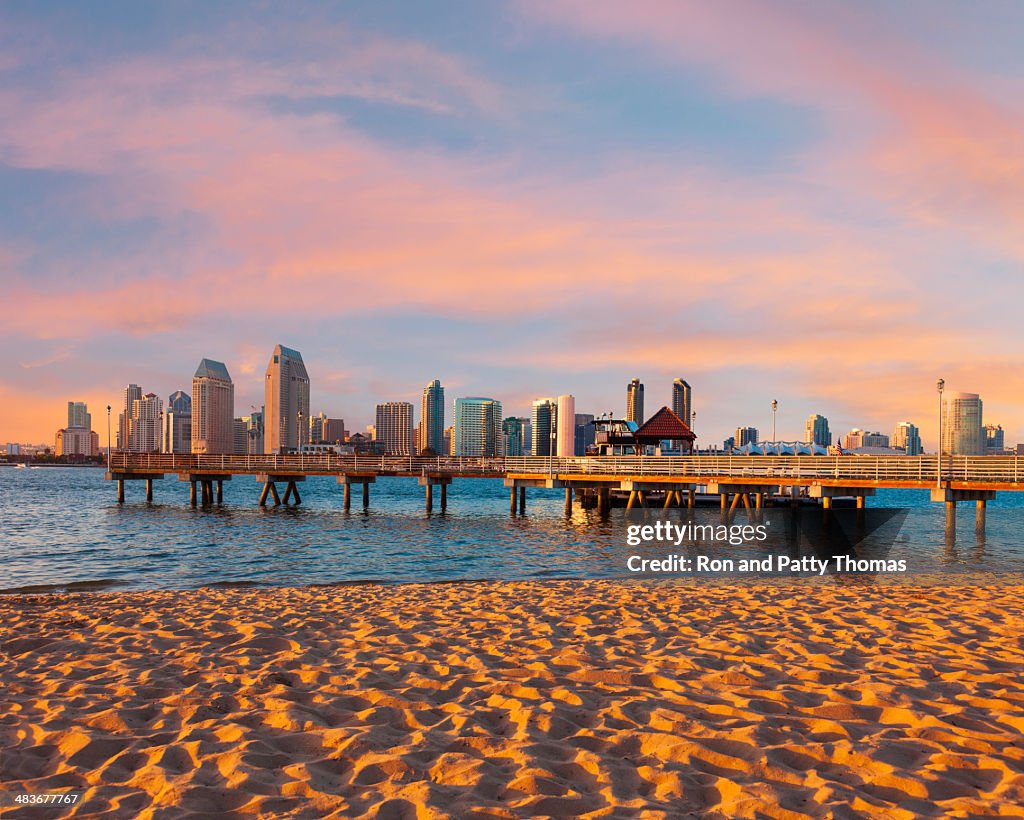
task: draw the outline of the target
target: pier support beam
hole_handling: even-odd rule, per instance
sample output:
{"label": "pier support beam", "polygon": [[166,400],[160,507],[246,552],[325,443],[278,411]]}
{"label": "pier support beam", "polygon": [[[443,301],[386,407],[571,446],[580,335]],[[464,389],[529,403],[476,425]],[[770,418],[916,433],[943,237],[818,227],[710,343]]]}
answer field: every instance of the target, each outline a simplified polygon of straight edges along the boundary
{"label": "pier support beam", "polygon": [[268,496],[273,499],[273,505],[278,506],[282,504],[282,500],[277,489],[277,484],[282,483],[286,485],[284,503],[287,504],[290,498],[294,497],[296,505],[302,502],[298,492],[297,482],[305,481],[305,476],[290,474],[280,474],[256,473],[256,480],[265,485],[260,496],[259,506],[265,506]]}
{"label": "pier support beam", "polygon": [[831,509],[832,505],[832,498],[829,496],[823,496],[821,499],[821,504],[823,509]]}
{"label": "pier support beam", "polygon": [[573,491],[572,488],[567,486],[565,489],[565,501],[564,514],[571,517],[572,513]]}
{"label": "pier support beam", "polygon": [[606,517],[610,514],[610,488],[606,486],[605,487],[601,487],[597,490],[598,510],[599,516]]}
{"label": "pier support beam", "polygon": [[517,490],[514,485],[510,489],[510,515],[516,515],[516,500]]}
{"label": "pier support beam", "polygon": [[825,498],[855,498],[875,495],[875,488],[871,487],[829,486],[830,485],[812,484],[808,486],[808,496],[813,499],[821,499],[823,503]]}
{"label": "pier support beam", "polygon": [[440,484],[440,503],[441,511],[445,512],[447,508],[447,484]]}
{"label": "pier support beam", "polygon": [[[262,488],[258,502],[258,507],[265,507],[266,503],[270,490],[270,483],[268,482],[263,484],[263,488]],[[193,498],[194,496],[194,483],[193,485]]]}
{"label": "pier support beam", "polygon": [[216,501],[218,505],[223,504],[223,480],[218,480],[216,483]]}
{"label": "pier support beam", "polygon": [[349,511],[351,506],[351,485],[346,483],[343,487],[343,508],[345,511]]}
{"label": "pier support beam", "polygon": [[146,493],[147,501],[152,501],[152,481],[157,480],[163,480],[164,474],[148,473],[143,473],[121,472],[104,472],[104,479],[109,480],[116,481],[117,501],[120,504],[125,502],[125,481],[146,481]]}
{"label": "pier support beam", "polygon": [[524,485],[519,487],[519,512],[520,516],[525,515],[526,507],[526,486]]}
{"label": "pier support beam", "polygon": [[452,482],[451,476],[436,474],[426,474],[418,477],[418,483],[425,488],[426,512],[430,513],[433,508],[433,488],[438,485],[441,489],[442,509],[446,508],[446,486]]}
{"label": "pier support beam", "polygon": [[190,506],[194,507],[197,506],[197,495],[196,488],[197,482],[193,480],[189,482],[190,484],[190,492],[189,496],[190,502]]}
{"label": "pier support beam", "polygon": [[947,541],[955,538],[956,506],[958,502],[976,501],[976,532],[984,532],[986,507],[988,501],[996,499],[996,491],[990,490],[955,489],[947,487],[931,489],[931,500],[935,502],[944,503],[946,510],[946,529]]}
{"label": "pier support beam", "polygon": [[374,474],[366,473],[345,473],[337,476],[337,483],[344,486],[344,508],[349,511],[351,503],[351,493],[350,489],[351,485],[362,485],[362,505],[364,509],[369,507],[370,494],[369,493],[369,484],[375,483],[376,477]]}

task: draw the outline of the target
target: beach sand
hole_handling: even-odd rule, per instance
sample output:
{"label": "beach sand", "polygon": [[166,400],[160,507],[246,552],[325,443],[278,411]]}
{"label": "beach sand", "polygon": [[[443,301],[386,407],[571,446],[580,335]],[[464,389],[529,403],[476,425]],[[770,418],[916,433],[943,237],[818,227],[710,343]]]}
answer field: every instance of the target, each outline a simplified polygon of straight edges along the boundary
{"label": "beach sand", "polygon": [[1024,816],[1023,586],[928,587],[806,584],[694,586],[611,582],[522,582],[4,596],[0,604],[0,791],[85,790],[76,809],[6,809],[7,817],[109,816],[118,817],[244,816],[349,817],[915,817]]}

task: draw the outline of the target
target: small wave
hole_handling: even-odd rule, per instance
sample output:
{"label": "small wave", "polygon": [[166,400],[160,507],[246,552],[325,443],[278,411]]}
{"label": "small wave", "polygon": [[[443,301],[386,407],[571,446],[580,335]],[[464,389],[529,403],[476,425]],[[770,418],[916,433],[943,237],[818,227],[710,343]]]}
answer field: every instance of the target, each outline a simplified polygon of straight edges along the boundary
{"label": "small wave", "polygon": [[101,579],[55,584],[45,584],[29,585],[7,588],[0,588],[0,594],[38,594],[68,592],[86,592],[103,590],[116,587],[129,585],[125,581],[110,579]]}

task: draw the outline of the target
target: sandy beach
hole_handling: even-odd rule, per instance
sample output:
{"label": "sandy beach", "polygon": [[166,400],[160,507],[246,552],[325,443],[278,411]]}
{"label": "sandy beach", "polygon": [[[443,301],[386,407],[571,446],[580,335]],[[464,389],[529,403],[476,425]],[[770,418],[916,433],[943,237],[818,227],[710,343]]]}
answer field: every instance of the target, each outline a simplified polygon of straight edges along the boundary
{"label": "sandy beach", "polygon": [[1024,587],[827,586],[806,584],[694,586],[607,582],[529,582],[4,596],[0,604],[0,792],[85,791],[75,809],[7,808],[2,817],[363,817],[955,817],[1024,815],[1024,687],[1022,683]]}

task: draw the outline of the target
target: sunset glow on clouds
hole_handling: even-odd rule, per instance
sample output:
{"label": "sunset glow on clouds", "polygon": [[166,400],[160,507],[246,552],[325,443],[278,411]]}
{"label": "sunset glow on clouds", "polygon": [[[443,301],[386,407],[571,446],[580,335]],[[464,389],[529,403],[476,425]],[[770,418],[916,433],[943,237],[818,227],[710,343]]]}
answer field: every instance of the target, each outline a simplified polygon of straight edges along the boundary
{"label": "sunset glow on clouds", "polygon": [[6,309],[0,333],[15,356],[0,376],[0,440],[50,441],[69,399],[88,400],[95,422],[130,380],[161,395],[187,388],[200,357],[224,360],[236,380],[237,413],[262,402],[262,372],[276,342],[302,350],[313,382],[313,411],[344,417],[354,430],[369,422],[378,400],[417,400],[423,384],[437,376],[456,395],[494,395],[510,413],[525,413],[531,397],[572,391],[580,411],[624,410],[625,383],[635,375],[645,381],[650,410],[668,402],[670,381],[680,375],[693,385],[701,441],[718,442],[739,424],[769,428],[771,398],[779,399],[779,436],[799,438],[808,413],[827,414],[835,434],[857,426],[890,432],[898,419],[918,422],[930,447],[935,429],[934,381],[983,394],[986,421],[1004,424],[1008,443],[1023,440],[1020,307],[1024,286],[1024,10],[1012,5],[786,3],[530,2],[265,8],[254,14],[248,4],[105,4],[102,16],[84,5],[6,4],[0,12],[0,267]]}

